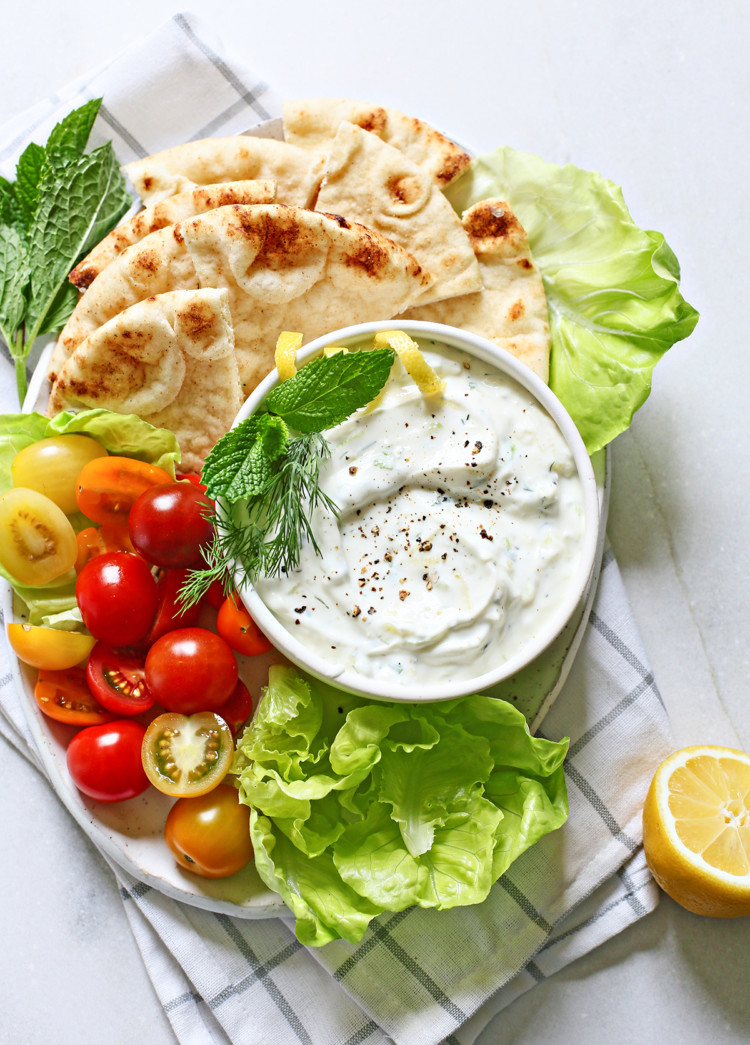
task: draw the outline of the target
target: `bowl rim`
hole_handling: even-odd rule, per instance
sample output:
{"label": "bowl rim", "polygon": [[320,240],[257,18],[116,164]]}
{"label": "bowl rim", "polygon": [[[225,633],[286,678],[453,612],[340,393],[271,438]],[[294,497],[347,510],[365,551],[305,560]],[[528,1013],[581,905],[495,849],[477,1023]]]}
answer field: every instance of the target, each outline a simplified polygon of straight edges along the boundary
{"label": "bowl rim", "polygon": [[[500,346],[484,337],[453,326],[432,322],[397,318],[360,323],[326,333],[301,348],[297,355],[297,364],[302,365],[321,353],[326,346],[333,344],[347,346],[381,330],[400,330],[412,336],[433,339],[472,354],[509,375],[531,393],[553,419],[571,450],[583,490],[585,528],[578,566],[569,584],[567,593],[546,625],[516,653],[491,670],[470,678],[431,684],[417,683],[395,686],[345,668],[318,655],[294,636],[269,609],[252,583],[238,570],[235,575],[236,588],[243,603],[258,625],[277,649],[299,668],[325,683],[366,698],[386,701],[415,703],[449,700],[480,692],[511,677],[542,654],[564,628],[585,595],[595,566],[600,518],[600,505],[595,474],[581,435],[561,401],[530,368]],[[274,368],[249,395],[233,422],[233,429],[254,412],[268,393],[279,383],[278,370]]]}

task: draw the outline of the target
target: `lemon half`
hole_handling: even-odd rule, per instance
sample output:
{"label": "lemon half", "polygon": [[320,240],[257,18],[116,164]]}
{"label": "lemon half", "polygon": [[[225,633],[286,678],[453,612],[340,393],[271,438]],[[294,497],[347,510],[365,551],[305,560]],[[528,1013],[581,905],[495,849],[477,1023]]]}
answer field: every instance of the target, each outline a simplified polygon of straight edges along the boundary
{"label": "lemon half", "polygon": [[683,748],[670,756],[658,767],[649,790],[643,810],[643,837],[646,860],[656,880],[664,891],[683,907],[695,913],[717,917],[735,917],[750,914],[750,755],[737,749],[706,745]]}

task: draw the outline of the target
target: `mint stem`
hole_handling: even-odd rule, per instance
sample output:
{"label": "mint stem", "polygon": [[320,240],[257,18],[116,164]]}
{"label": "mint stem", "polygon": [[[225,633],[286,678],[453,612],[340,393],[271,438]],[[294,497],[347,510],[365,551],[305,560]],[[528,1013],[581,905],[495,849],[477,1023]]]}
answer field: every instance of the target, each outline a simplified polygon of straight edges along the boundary
{"label": "mint stem", "polygon": [[23,338],[22,333],[19,332],[12,349],[12,354],[15,361],[15,371],[19,404],[22,408],[26,396],[28,387],[27,383],[26,362],[26,356],[24,351]]}

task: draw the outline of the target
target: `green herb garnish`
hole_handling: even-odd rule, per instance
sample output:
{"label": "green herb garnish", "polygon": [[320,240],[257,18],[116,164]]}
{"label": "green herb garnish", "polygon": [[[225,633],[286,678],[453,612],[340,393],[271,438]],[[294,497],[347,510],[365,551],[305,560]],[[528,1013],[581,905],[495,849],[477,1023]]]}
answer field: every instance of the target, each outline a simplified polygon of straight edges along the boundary
{"label": "green herb garnish", "polygon": [[191,572],[179,595],[186,606],[197,602],[215,581],[220,581],[227,595],[234,586],[234,570],[240,566],[250,582],[296,568],[304,539],[319,553],[311,525],[311,515],[319,504],[338,516],[337,506],[319,487],[320,464],[331,452],[322,432],[337,425],[375,398],[387,381],[396,355],[390,348],[320,356],[268,394],[261,409],[219,440],[205,461],[201,476],[209,497],[216,499],[214,540],[204,552],[205,567]]}
{"label": "green herb garnish", "polygon": [[15,182],[0,177],[0,332],[15,363],[19,403],[23,403],[27,389],[26,360],[36,337],[60,331],[76,305],[78,291],[66,278],[78,261],[115,226],[133,203],[110,142],[86,154],[85,149],[102,100],[94,99],[66,116],[52,131],[45,147],[31,143],[18,159]]}

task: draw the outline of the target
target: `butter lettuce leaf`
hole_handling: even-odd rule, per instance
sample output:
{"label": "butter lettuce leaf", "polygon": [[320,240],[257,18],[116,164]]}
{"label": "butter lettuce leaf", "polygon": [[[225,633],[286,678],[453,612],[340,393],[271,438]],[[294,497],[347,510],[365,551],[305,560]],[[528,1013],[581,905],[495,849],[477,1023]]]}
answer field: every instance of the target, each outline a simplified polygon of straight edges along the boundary
{"label": "butter lettuce leaf", "polygon": [[654,365],[673,344],[689,336],[698,321],[698,312],[684,300],[679,290],[680,268],[662,233],[640,229],[629,214],[619,187],[596,172],[586,171],[569,164],[560,166],[505,146],[481,157],[445,192],[459,213],[480,200],[497,196],[508,201],[528,235],[531,251],[541,273],[548,301],[552,346],[549,384],[575,421],[590,454],[596,452],[629,427],[635,413],[649,395]]}
{"label": "butter lettuce leaf", "polygon": [[375,915],[416,905],[441,909],[481,902],[510,862],[544,834],[564,824],[568,810],[563,768],[567,739],[557,743],[531,736],[523,715],[507,703],[480,695],[456,701],[413,705],[378,703],[346,694],[288,667],[274,666],[254,719],[239,740],[233,767],[241,800],[251,808],[251,833],[258,871],[266,885],[280,894],[296,916],[296,933],[302,942],[315,947],[338,937],[357,943]]}

